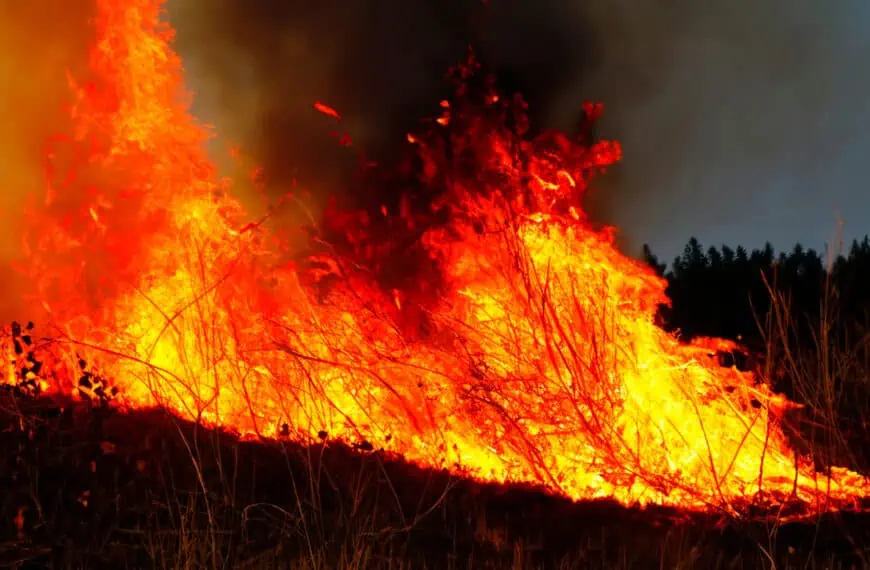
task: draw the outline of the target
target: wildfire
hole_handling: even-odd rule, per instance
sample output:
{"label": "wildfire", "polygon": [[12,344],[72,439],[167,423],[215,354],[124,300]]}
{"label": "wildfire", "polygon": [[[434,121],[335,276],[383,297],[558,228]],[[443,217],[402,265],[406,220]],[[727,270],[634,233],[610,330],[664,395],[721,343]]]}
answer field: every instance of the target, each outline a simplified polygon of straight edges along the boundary
{"label": "wildfire", "polygon": [[[490,93],[481,116],[446,103],[434,128],[452,128],[450,153],[433,138],[410,136],[424,161],[424,183],[447,188],[433,206],[447,222],[432,223],[401,208],[395,216],[385,207],[381,214],[406,232],[415,228],[418,246],[438,274],[438,282],[384,289],[375,277],[381,247],[365,214],[332,217],[347,246],[311,256],[298,266],[281,261],[281,242],[247,218],[205,153],[206,131],[190,116],[181,83],[181,62],[171,47],[172,31],[160,18],[162,0],[98,0],[97,40],[91,56],[92,77],[70,80],[76,95],[71,113],[78,128],[74,139],[53,142],[45,198],[29,211],[28,270],[37,297],[57,329],[55,376],[43,380],[48,391],[76,392],[80,357],[118,385],[120,403],[133,407],[164,405],[184,416],[216,423],[250,436],[361,439],[423,465],[446,468],[487,480],[537,483],[576,499],[610,497],[626,503],[729,508],[757,496],[796,497],[820,509],[839,508],[868,493],[862,477],[841,468],[824,477],[790,449],[779,419],[789,404],[746,373],[717,366],[708,353],[720,340],[686,345],[654,326],[655,307],[665,300],[665,283],[644,266],[618,253],[608,231],[594,230],[578,208],[589,172],[619,159],[619,146],[603,142],[588,149],[556,133],[525,141],[521,115],[512,116],[513,127],[483,118],[513,107]],[[315,109],[338,119],[338,112],[317,102]]]}

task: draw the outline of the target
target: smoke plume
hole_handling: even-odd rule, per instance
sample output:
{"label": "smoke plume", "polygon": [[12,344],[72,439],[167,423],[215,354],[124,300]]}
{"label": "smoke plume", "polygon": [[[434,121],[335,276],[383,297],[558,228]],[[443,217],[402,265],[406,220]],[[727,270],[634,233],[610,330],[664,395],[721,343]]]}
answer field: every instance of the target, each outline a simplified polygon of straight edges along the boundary
{"label": "smoke plume", "polygon": [[625,249],[634,254],[645,241],[665,256],[677,253],[691,234],[710,244],[725,241],[758,245],[769,239],[787,246],[800,238],[814,243],[827,237],[836,212],[854,202],[829,190],[857,185],[850,177],[864,159],[856,152],[843,152],[870,123],[870,103],[864,103],[868,73],[860,71],[870,51],[870,36],[865,30],[866,10],[843,0],[827,3],[810,0],[736,0],[716,3],[687,0],[542,0],[532,3],[523,0],[392,2],[366,0],[307,3],[290,0],[170,0],[192,87],[199,93],[198,112],[248,151],[275,186],[302,180],[318,196],[340,192],[350,171],[356,167],[354,156],[328,135],[336,126],[311,109],[317,99],[338,109],[345,119],[342,126],[369,155],[387,159],[419,117],[433,110],[444,93],[443,71],[463,57],[466,44],[473,43],[489,69],[498,73],[507,88],[523,91],[548,126],[571,128],[582,101],[597,100],[607,104],[599,135],[624,143],[624,163],[599,179],[589,207],[598,220],[620,226]]}
{"label": "smoke plume", "polygon": [[[546,0],[539,9],[530,11],[526,0],[501,0],[486,5],[477,0],[403,2],[327,0],[312,3],[289,0],[170,0],[170,18],[179,35],[178,48],[185,62],[188,83],[196,93],[195,113],[216,126],[223,138],[239,144],[252,163],[262,167],[267,186],[284,192],[295,183],[311,191],[315,198],[344,193],[358,165],[359,151],[368,159],[390,163],[405,140],[405,133],[417,127],[421,118],[437,111],[439,101],[453,88],[444,80],[447,69],[463,60],[471,43],[489,71],[497,72],[510,91],[523,91],[536,110],[546,109],[550,99],[569,86],[571,78],[589,65],[591,50],[585,49],[590,33],[582,32],[582,20],[564,21],[563,1]],[[316,100],[336,109],[343,118],[340,124],[313,109]],[[350,134],[355,149],[341,148],[333,134]]]}
{"label": "smoke plume", "polygon": [[[869,10],[843,0],[823,4],[812,0],[735,0],[718,4],[685,0],[541,0],[532,4],[525,0],[388,2],[373,0],[325,0],[313,3],[290,0],[168,0],[169,18],[178,31],[177,46],[184,60],[189,85],[196,93],[195,112],[224,136],[214,144],[218,156],[228,141],[239,145],[275,192],[307,187],[317,199],[344,192],[362,151],[370,158],[389,162],[420,117],[432,112],[449,88],[442,77],[449,66],[463,59],[471,43],[488,69],[498,74],[506,91],[523,91],[539,121],[546,126],[572,128],[583,101],[596,100],[607,104],[599,135],[624,143],[624,163],[597,180],[590,206],[595,219],[619,226],[626,251],[633,254],[644,241],[665,257],[677,253],[689,235],[697,235],[703,243],[733,242],[822,245],[837,211],[846,214],[870,208],[858,195],[863,164],[862,133],[870,132],[870,103],[865,96],[870,78],[864,64],[870,54],[870,34],[864,33]],[[42,191],[45,139],[68,128],[63,106],[70,98],[65,72],[82,75],[91,38],[92,0],[36,0],[0,6],[0,99],[7,114],[0,124],[0,211],[4,216],[0,253],[4,263],[19,251],[14,217],[27,194]],[[331,106],[343,116],[341,124],[313,109],[316,100]],[[343,148],[333,135],[350,134],[355,148]],[[3,281],[4,298],[11,298],[12,280]]]}

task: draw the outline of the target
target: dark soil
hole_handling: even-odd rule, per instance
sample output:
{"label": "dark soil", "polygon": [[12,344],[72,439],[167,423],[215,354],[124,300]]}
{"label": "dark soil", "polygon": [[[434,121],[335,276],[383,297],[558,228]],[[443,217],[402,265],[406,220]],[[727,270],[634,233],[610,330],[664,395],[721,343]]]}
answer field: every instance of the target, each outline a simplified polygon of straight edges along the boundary
{"label": "dark soil", "polygon": [[193,541],[215,568],[284,567],[292,561],[319,558],[325,567],[339,567],[350,552],[369,551],[368,567],[401,559],[413,567],[553,567],[567,561],[579,568],[769,567],[768,555],[783,565],[836,560],[845,567],[863,567],[870,543],[870,516],[848,512],[790,524],[775,524],[771,518],[737,519],[717,514],[692,514],[664,508],[627,508],[608,501],[576,503],[531,488],[476,483],[441,471],[422,469],[363,445],[353,446],[325,441],[307,447],[288,441],[244,441],[230,434],[181,421],[159,410],[125,412],[97,403],[28,396],[6,388],[0,397],[0,566],[27,568],[147,568],[163,565]]}

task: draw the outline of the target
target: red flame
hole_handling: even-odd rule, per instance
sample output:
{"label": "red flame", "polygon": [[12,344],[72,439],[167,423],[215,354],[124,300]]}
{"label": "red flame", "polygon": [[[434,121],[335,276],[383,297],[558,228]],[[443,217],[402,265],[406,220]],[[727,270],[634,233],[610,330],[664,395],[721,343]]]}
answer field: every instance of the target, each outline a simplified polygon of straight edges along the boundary
{"label": "red flame", "polygon": [[325,115],[333,117],[338,120],[341,120],[339,113],[331,107],[319,102],[315,102],[314,108]]}
{"label": "red flame", "polygon": [[[94,82],[74,85],[76,136],[53,147],[45,199],[31,210],[28,267],[38,297],[58,331],[56,376],[42,379],[47,390],[73,394],[79,355],[119,385],[121,403],[134,407],[164,405],[184,416],[216,423],[248,435],[276,437],[285,425],[300,440],[322,436],[366,441],[424,465],[447,468],[487,480],[533,482],[576,499],[612,496],[619,501],[733,509],[747,497],[793,495],[818,509],[841,507],[868,493],[864,479],[842,468],[822,476],[790,448],[779,417],[791,405],[748,374],[718,367],[709,357],[710,349],[728,344],[715,339],[685,346],[653,324],[657,305],[665,301],[665,283],[644,266],[618,253],[609,231],[594,230],[578,207],[590,173],[619,159],[619,145],[603,142],[589,148],[559,133],[527,138],[523,113],[488,91],[477,112],[445,103],[438,123],[451,130],[451,137],[408,136],[423,160],[423,186],[441,189],[430,210],[415,209],[407,199],[395,210],[384,207],[378,225],[365,213],[333,213],[327,221],[343,238],[296,268],[280,261],[282,244],[248,219],[205,153],[206,133],[189,114],[180,80],[181,62],[170,46],[172,30],[160,20],[161,0],[98,0],[97,40],[91,58]],[[425,269],[410,272],[416,280],[384,288],[391,254],[400,265],[411,250]],[[318,103],[316,109],[337,118],[335,110]]]}

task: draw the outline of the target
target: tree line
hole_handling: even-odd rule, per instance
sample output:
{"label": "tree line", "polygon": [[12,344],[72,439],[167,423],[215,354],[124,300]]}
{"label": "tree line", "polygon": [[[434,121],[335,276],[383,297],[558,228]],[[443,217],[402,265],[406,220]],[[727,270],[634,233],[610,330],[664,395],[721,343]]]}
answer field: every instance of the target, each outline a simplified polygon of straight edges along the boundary
{"label": "tree line", "polygon": [[820,342],[819,334],[824,329],[840,342],[855,345],[870,337],[870,239],[866,235],[863,240],[856,240],[844,251],[831,256],[797,244],[791,251],[777,254],[769,243],[762,248],[750,251],[741,246],[734,248],[726,246],[704,248],[697,238],[690,239],[681,255],[676,257],[670,265],[662,263],[646,244],[642,252],[644,261],[667,280],[671,307],[661,307],[659,317],[665,327],[678,332],[684,337],[713,336],[738,340],[751,348],[763,346],[767,340],[768,317],[774,314],[787,317],[794,343],[808,346]]}

